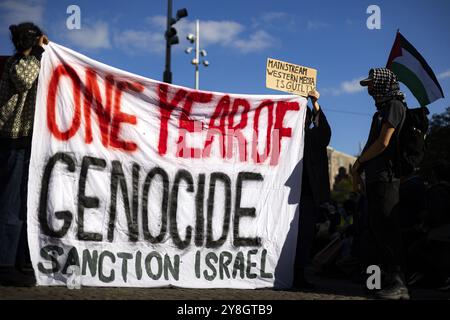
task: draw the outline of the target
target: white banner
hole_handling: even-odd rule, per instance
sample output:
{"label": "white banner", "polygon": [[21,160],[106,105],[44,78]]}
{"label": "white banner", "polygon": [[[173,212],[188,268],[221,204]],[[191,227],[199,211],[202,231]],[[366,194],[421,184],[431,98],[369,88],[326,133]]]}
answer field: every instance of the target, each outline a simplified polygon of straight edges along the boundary
{"label": "white banner", "polygon": [[49,43],[43,56],[39,80],[28,190],[28,230],[30,251],[38,285],[157,287],[170,286],[197,288],[238,288],[289,287],[291,283],[296,244],[306,98],[289,95],[280,96],[227,94],[194,90],[162,83],[107,66],[54,43]]}

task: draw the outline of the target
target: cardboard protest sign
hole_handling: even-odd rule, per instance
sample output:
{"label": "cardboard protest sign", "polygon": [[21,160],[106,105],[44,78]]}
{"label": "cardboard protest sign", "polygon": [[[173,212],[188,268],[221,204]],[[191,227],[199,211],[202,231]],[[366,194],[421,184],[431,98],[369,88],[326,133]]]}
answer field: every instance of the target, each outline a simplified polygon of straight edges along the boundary
{"label": "cardboard protest sign", "polygon": [[67,285],[75,281],[84,286],[145,287],[173,286],[195,288],[236,288],[287,287],[291,285],[297,234],[298,204],[301,179],[306,99],[295,96],[242,95],[200,91],[162,83],[107,66],[54,43],[49,43],[42,58],[37,98],[28,189],[28,230],[30,251],[38,285]]}
{"label": "cardboard protest sign", "polygon": [[306,97],[310,91],[316,88],[317,70],[310,68],[289,63],[269,58],[268,57],[266,69],[266,87],[272,89],[287,92]]}

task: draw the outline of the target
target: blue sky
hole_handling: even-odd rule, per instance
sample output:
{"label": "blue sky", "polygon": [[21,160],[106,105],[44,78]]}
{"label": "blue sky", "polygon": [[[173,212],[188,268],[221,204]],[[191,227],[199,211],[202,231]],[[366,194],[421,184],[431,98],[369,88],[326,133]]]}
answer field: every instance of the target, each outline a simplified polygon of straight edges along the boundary
{"label": "blue sky", "polygon": [[[320,101],[327,115],[333,131],[331,146],[341,151],[353,154],[358,153],[359,145],[365,143],[374,108],[373,101],[359,85],[357,80],[365,76],[371,67],[384,66],[393,43],[397,28],[423,55],[437,75],[447,98],[439,100],[429,106],[431,113],[441,113],[450,103],[450,0],[384,1],[342,1],[262,0],[192,1],[174,0],[174,13],[181,8],[188,8],[189,16],[175,24],[180,36],[180,44],[174,47],[172,55],[173,83],[189,87],[194,87],[194,69],[190,62],[192,58],[183,52],[189,45],[185,35],[193,31],[195,19],[201,19],[201,44],[208,52],[209,68],[200,67],[200,89],[233,93],[264,94],[282,94],[265,88],[265,65],[268,57],[312,67],[318,69],[318,88],[322,95]],[[113,0],[81,1],[49,0],[0,0],[0,56],[12,53],[8,28],[10,24],[30,20],[42,26],[51,40],[80,52],[90,57],[110,65],[154,79],[161,80],[164,67],[164,34],[167,5],[166,0]],[[369,30],[366,25],[368,5],[377,4],[381,10],[381,30]],[[77,4],[81,10],[81,30],[67,30],[67,6]],[[403,87],[409,106],[418,106],[417,102],[407,88]]]}

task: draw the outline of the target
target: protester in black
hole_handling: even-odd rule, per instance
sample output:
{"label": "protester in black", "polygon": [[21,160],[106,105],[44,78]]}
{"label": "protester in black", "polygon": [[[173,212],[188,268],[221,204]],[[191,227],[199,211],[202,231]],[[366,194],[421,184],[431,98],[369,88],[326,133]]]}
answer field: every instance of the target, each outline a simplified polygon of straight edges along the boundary
{"label": "protester in black", "polygon": [[26,212],[28,173],[36,96],[41,57],[44,51],[43,46],[48,43],[48,39],[38,27],[32,23],[24,23],[10,26],[12,41],[16,49],[16,54],[6,61],[0,83],[0,281],[0,285],[23,286],[33,285],[35,281],[30,269],[28,274],[24,268],[29,260],[29,254],[26,230]]}
{"label": "protester in black", "polygon": [[398,134],[404,120],[406,111],[403,94],[399,89],[399,83],[394,73],[388,69],[382,68],[371,69],[368,79],[361,81],[361,85],[368,86],[368,92],[374,98],[377,111],[373,117],[368,140],[362,153],[353,166],[353,174],[356,190],[362,184],[359,174],[363,171],[365,175],[365,188],[368,204],[369,226],[379,248],[382,259],[381,263],[383,272],[388,275],[389,282],[383,284],[382,290],[377,293],[379,297],[387,299],[410,299],[402,271],[403,257],[401,244],[400,227],[398,219],[399,209],[399,178],[396,174],[396,161],[398,149]]}
{"label": "protester in black", "polygon": [[309,289],[314,288],[312,284],[308,282],[305,276],[305,269],[309,263],[311,251],[315,234],[315,225],[319,210],[319,205],[330,200],[330,192],[328,166],[327,147],[330,141],[331,135],[331,130],[326,118],[318,102],[320,95],[315,89],[309,95],[313,106],[312,111],[308,106],[305,123],[304,142],[303,167],[299,216],[299,221],[297,247],[294,268],[294,278],[293,287],[303,289]]}

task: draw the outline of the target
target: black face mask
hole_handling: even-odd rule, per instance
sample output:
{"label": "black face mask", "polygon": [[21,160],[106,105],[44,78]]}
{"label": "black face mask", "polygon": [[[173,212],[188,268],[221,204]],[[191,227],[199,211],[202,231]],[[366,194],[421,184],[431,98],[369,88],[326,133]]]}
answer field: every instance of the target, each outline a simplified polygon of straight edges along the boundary
{"label": "black face mask", "polygon": [[374,95],[374,91],[373,86],[368,86],[368,94],[373,97]]}
{"label": "black face mask", "polygon": [[32,24],[23,24],[16,26],[10,26],[10,29],[12,37],[12,41],[17,51],[18,52],[22,52],[31,48],[39,44],[39,39],[42,35],[42,31],[36,26]]}

